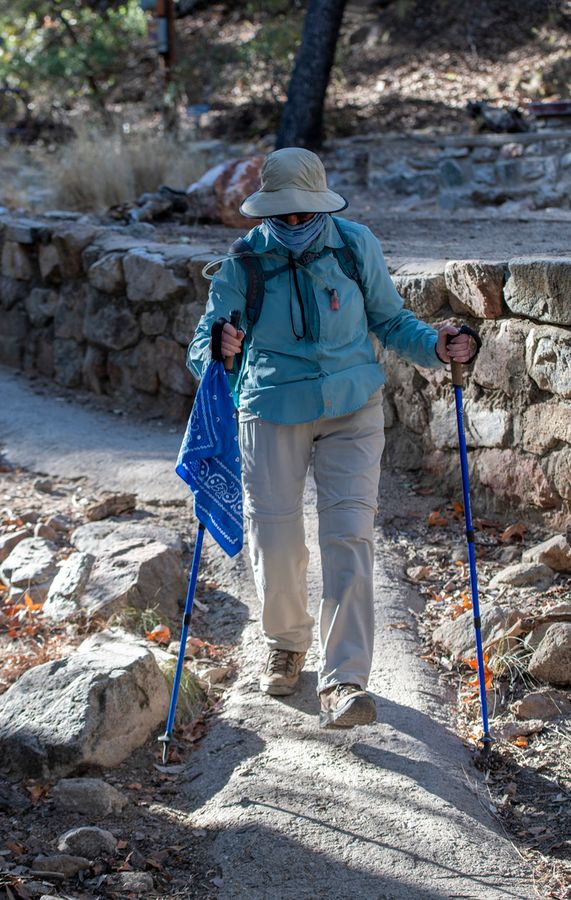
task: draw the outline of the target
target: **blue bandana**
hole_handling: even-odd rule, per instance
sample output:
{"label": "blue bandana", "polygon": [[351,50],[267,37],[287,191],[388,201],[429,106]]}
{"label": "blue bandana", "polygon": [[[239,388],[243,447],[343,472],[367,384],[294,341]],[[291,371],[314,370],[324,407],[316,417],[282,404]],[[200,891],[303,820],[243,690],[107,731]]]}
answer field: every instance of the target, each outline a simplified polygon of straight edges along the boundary
{"label": "blue bandana", "polygon": [[243,521],[240,461],[235,410],[227,377],[222,362],[211,362],[206,370],[199,385],[176,465],[176,472],[189,486],[194,493],[195,515],[229,556],[234,556],[241,550],[243,541]]}
{"label": "blue bandana", "polygon": [[311,219],[305,223],[293,226],[287,224],[277,217],[273,217],[265,218],[264,221],[273,237],[289,250],[300,253],[307,249],[320,233],[327,222],[327,213],[317,213]]}

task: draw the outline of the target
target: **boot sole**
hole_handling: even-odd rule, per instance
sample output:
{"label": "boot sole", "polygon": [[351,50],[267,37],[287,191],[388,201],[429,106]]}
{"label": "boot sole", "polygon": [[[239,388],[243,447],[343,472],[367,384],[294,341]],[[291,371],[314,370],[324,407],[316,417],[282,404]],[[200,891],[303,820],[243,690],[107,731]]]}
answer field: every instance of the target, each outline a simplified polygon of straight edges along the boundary
{"label": "boot sole", "polygon": [[273,696],[287,696],[293,694],[297,687],[297,682],[294,686],[288,685],[280,685],[264,684],[260,683],[259,690],[263,693]]}
{"label": "boot sole", "polygon": [[321,711],[319,717],[319,726],[323,728],[331,727],[344,728],[349,728],[360,725],[373,724],[377,722],[376,708],[375,703],[372,697],[356,697],[355,699],[348,702],[341,710]]}

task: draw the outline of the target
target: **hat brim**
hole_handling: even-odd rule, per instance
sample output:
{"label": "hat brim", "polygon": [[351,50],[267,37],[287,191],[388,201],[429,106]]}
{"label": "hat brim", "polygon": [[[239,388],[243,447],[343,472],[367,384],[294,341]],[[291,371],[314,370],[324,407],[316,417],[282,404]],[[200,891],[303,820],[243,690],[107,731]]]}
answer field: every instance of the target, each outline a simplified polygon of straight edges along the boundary
{"label": "hat brim", "polygon": [[243,201],[240,207],[240,212],[243,216],[253,218],[261,218],[298,213],[331,213],[341,211],[347,207],[348,201],[339,194],[331,190],[321,191],[310,191],[292,188],[285,188],[277,191],[259,191],[252,194]]}

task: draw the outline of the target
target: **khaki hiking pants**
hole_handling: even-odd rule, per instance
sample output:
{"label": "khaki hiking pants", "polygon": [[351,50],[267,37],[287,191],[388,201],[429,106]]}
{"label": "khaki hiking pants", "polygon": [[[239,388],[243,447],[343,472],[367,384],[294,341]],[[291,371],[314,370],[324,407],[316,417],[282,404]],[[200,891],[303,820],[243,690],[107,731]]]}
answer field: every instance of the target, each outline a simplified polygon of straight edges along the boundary
{"label": "khaki hiking pants", "polygon": [[279,425],[245,414],[240,416],[240,438],[245,507],[249,530],[249,546],[257,591],[262,607],[262,631],[269,647],[305,652],[311,644],[314,620],[308,612],[306,574],[309,555],[305,542],[303,511],[304,486],[313,448],[323,586],[319,615],[320,664],[318,691],[339,683],[353,683],[366,688],[372,662],[374,631],[373,594],[373,523],[376,510],[381,458],[384,445],[384,423],[381,387],[362,408],[350,414],[297,425]]}

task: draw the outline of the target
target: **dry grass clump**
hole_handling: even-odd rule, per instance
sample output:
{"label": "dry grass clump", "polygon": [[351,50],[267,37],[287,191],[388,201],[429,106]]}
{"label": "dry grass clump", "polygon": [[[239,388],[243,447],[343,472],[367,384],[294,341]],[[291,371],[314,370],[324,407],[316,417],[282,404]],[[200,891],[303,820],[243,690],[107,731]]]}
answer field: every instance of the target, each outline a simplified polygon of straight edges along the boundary
{"label": "dry grass clump", "polygon": [[85,130],[55,158],[49,162],[58,205],[64,208],[85,211],[102,211],[113,205],[134,201],[142,192],[155,190],[163,183],[174,188],[184,189],[203,174],[210,165],[206,154],[189,143],[183,143],[167,135],[108,133],[95,130]]}

